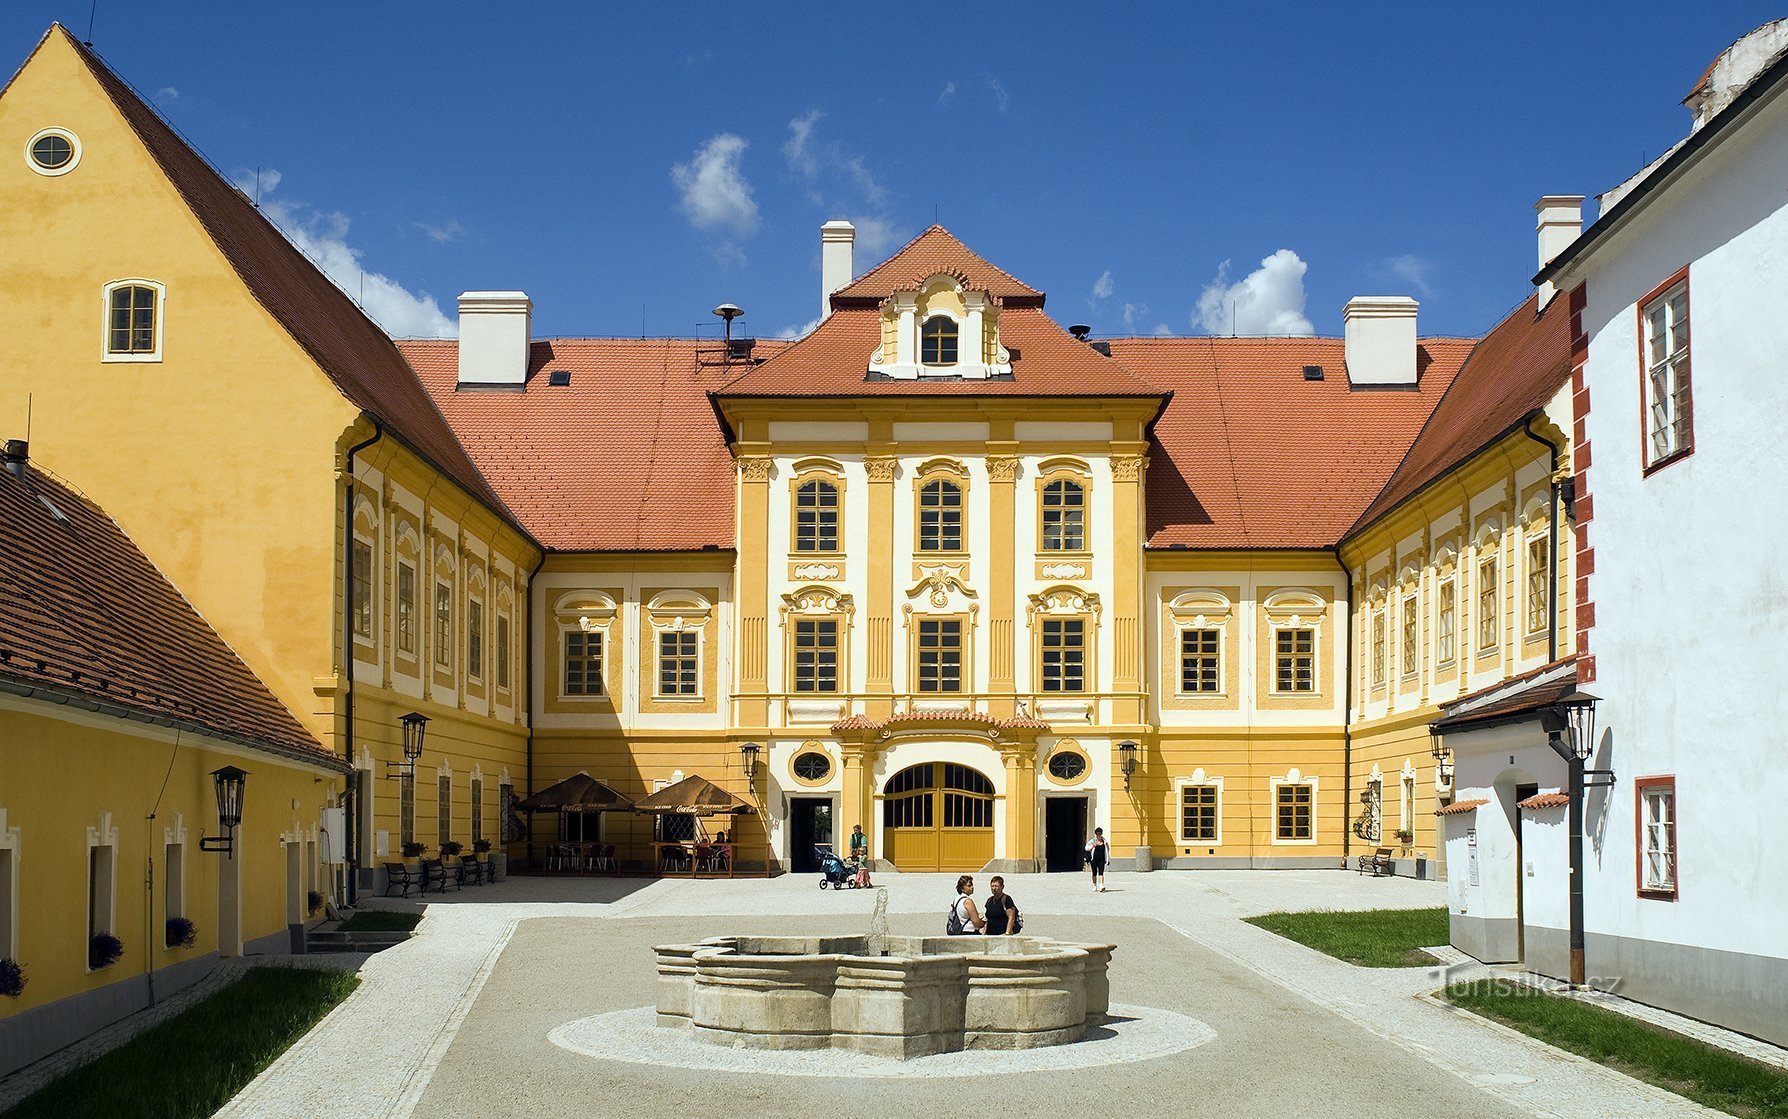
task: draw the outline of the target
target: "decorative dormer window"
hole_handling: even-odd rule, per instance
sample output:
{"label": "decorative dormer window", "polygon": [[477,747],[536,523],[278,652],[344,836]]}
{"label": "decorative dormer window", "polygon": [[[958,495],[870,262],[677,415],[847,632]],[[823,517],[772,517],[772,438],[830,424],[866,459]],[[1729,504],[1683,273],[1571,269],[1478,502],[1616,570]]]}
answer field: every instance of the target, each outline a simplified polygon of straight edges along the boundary
{"label": "decorative dormer window", "polygon": [[934,315],[925,321],[922,331],[921,362],[928,366],[953,366],[957,364],[959,333],[956,321],[945,315]]}

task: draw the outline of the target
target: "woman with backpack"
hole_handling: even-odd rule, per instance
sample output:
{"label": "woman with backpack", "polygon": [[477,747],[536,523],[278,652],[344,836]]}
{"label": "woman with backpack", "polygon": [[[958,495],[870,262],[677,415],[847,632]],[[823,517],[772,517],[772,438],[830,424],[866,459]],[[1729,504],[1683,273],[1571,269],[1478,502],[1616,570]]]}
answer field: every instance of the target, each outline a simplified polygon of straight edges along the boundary
{"label": "woman with backpack", "polygon": [[958,878],[957,893],[947,917],[946,935],[974,935],[982,932],[986,923],[977,910],[973,899],[974,881],[971,875],[964,874]]}
{"label": "woman with backpack", "polygon": [[1086,856],[1090,865],[1094,892],[1105,892],[1105,874],[1109,853],[1109,844],[1101,828],[1095,828],[1093,837],[1086,845]]}

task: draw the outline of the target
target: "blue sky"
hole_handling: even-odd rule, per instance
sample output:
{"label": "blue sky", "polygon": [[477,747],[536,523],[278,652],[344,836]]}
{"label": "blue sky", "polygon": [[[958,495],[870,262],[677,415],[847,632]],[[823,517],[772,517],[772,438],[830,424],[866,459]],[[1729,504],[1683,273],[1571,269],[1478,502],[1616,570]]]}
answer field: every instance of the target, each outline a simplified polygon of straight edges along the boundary
{"label": "blue sky", "polygon": [[[455,295],[466,288],[523,288],[534,298],[536,335],[711,335],[715,303],[738,302],[759,336],[799,330],[818,314],[818,225],[840,215],[858,222],[861,272],[935,220],[1048,296],[1058,321],[1091,323],[1097,335],[1225,331],[1230,284],[1250,283],[1243,333],[1284,329],[1339,333],[1341,304],[1352,294],[1417,295],[1423,334],[1478,335],[1527,295],[1535,265],[1532,201],[1543,193],[1598,194],[1688,131],[1681,99],[1707,63],[1734,39],[1783,11],[1762,3],[1579,5],[996,5],[956,9],[896,5],[619,5],[185,2],[166,6],[98,0],[94,46],[223,171],[251,185],[259,171],[263,206],[397,335],[450,329]],[[0,11],[0,65],[10,71],[57,18],[84,36],[91,0],[9,0]]]}

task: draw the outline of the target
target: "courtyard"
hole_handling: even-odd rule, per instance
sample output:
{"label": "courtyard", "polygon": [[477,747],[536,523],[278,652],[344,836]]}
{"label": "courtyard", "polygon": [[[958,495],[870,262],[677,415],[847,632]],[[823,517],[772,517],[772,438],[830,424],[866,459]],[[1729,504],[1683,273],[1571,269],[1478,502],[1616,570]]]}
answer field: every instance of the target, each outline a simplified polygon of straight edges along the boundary
{"label": "courtyard", "polygon": [[[639,1010],[653,1003],[653,945],[732,933],[820,935],[863,932],[876,892],[821,892],[811,874],[756,881],[656,881],[515,878],[491,888],[429,901],[415,938],[364,961],[361,988],[219,1114],[229,1116],[466,1116],[499,1114],[687,1116],[723,1108],[767,1115],[943,1114],[995,1091],[1019,1114],[1109,1111],[1114,1098],[1141,1101],[1161,1113],[1257,1115],[1418,1113],[1441,1116],[1656,1116],[1708,1114],[1696,1105],[1442,1005],[1424,996],[1472,968],[1356,968],[1248,924],[1241,918],[1286,909],[1412,908],[1440,903],[1440,884],[1332,871],[1114,874],[1110,892],[1094,895],[1081,875],[1014,875],[1009,886],[1027,915],[1027,934],[1116,943],[1110,974],[1115,1023],[1074,1045],[1023,1054],[954,1054],[893,1067],[849,1053],[763,1054],[719,1050],[689,1062],[690,1046],[640,1044]],[[948,875],[885,875],[892,933],[939,932],[955,880]]]}

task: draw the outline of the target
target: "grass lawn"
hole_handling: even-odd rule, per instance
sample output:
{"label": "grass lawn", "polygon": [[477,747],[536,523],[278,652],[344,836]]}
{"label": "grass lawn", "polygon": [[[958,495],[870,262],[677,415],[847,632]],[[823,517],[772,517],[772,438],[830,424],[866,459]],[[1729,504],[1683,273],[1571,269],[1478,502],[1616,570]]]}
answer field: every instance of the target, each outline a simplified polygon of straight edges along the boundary
{"label": "grass lawn", "polygon": [[1539,991],[1521,984],[1491,981],[1449,986],[1444,996],[1455,1005],[1519,1030],[1551,1045],[1570,1051],[1709,1107],[1744,1117],[1788,1117],[1788,1071],[1763,1064],[1597,1006]]}
{"label": "grass lawn", "polygon": [[1248,922],[1353,964],[1371,967],[1409,967],[1433,965],[1439,961],[1420,947],[1447,944],[1449,937],[1447,909],[1439,908],[1345,912],[1330,911],[1277,913],[1248,918]]}
{"label": "grass lawn", "polygon": [[363,910],[354,913],[336,930],[346,932],[396,932],[413,930],[421,919],[421,914],[416,913],[376,910]]}
{"label": "grass lawn", "polygon": [[347,972],[253,967],[242,979],[96,1060],[57,1079],[7,1112],[0,1119],[65,1119],[72,1116],[127,1115],[137,1119],[202,1119],[221,1107],[356,987],[359,979]]}

